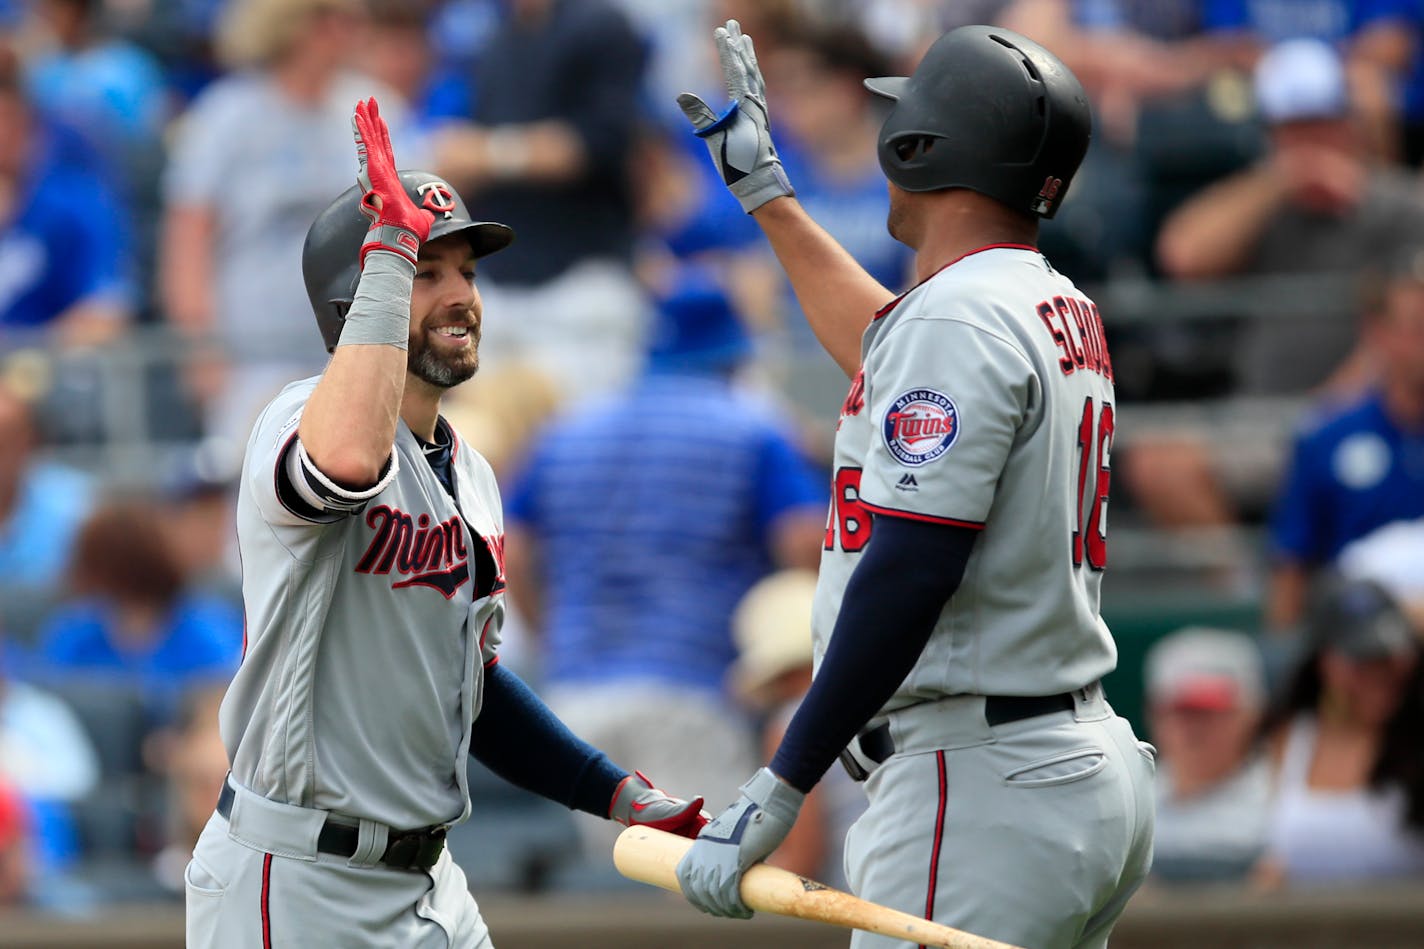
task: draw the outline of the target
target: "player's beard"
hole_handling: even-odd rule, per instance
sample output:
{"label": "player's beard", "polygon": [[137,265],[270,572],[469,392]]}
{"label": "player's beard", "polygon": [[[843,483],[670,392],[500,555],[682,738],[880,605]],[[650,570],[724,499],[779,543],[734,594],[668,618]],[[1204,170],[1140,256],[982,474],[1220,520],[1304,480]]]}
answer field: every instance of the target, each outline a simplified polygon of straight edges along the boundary
{"label": "player's beard", "polygon": [[905,193],[891,185],[889,189],[889,206],[886,223],[887,231],[894,239],[907,246],[914,247],[910,239],[908,221],[909,214],[906,206]]}
{"label": "player's beard", "polygon": [[[458,350],[444,352],[432,345],[426,332],[415,334],[409,342],[408,367],[410,372],[423,381],[438,388],[447,389],[461,384],[475,375],[479,367],[478,347],[481,337],[481,318],[475,313],[473,324],[468,329],[468,345]],[[426,321],[432,325],[440,325],[438,318]]]}

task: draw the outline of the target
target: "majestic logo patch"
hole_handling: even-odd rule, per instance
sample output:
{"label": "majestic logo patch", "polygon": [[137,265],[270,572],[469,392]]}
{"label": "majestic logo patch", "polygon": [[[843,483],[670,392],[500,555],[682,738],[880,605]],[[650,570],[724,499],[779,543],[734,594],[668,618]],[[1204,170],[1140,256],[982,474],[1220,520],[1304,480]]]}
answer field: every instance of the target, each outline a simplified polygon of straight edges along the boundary
{"label": "majestic logo patch", "polygon": [[956,407],[949,397],[933,389],[917,388],[906,391],[892,402],[881,426],[886,447],[901,465],[913,467],[921,466],[939,457],[949,450],[957,439],[960,422]]}

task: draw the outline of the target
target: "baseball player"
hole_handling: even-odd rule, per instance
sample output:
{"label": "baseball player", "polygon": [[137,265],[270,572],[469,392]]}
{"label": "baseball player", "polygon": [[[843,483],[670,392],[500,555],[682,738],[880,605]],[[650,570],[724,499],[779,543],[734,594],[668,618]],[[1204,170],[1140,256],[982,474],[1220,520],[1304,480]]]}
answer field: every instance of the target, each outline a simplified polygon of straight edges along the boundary
{"label": "baseball player", "polygon": [[470,816],[465,766],[471,753],[506,779],[580,810],[691,835],[704,823],[699,801],[671,798],[574,737],[497,658],[504,599],[501,502],[489,466],[438,414],[443,392],[476,372],[482,312],[473,281],[476,259],[509,245],[513,232],[502,224],[475,221],[447,183],[430,173],[396,170],[389,139],[373,99],[354,112],[360,181],[319,215],[308,234],[301,263],[319,327],[332,358],[322,376],[290,384],[266,407],[248,441],[237,511],[247,625],[245,656],[219,713],[232,769],[186,871],[189,946],[489,947],[490,938],[462,874],[443,846],[447,827]]}
{"label": "baseball player", "polygon": [[[709,823],[677,869],[689,901],[715,916],[750,916],[738,893],[740,874],[775,848],[796,819],[801,802],[842,750],[849,770],[865,781],[871,804],[846,838],[846,875],[858,896],[1031,949],[1100,946],[1151,863],[1153,753],[1107,705],[1098,680],[1115,666],[1116,650],[1098,611],[1115,411],[1111,367],[1096,306],[1036,251],[1037,219],[1054,215],[1089,142],[1090,113],[1082,88],[1063,64],[1034,42],[1005,30],[969,26],[948,32],[931,47],[912,76],[866,80],[871,92],[889,101],[877,148],[890,192],[889,231],[914,250],[919,284],[897,297],[878,284],[800,210],[771,142],[764,91],[751,43],[733,20],[716,34],[732,106],[719,116],[693,95],[678,98],[732,191],[766,232],[823,346],[853,379],[835,442],[833,497],[813,614],[816,678],[771,762],[743,785],[740,799]],[[895,940],[857,933],[852,947],[904,946]]]}

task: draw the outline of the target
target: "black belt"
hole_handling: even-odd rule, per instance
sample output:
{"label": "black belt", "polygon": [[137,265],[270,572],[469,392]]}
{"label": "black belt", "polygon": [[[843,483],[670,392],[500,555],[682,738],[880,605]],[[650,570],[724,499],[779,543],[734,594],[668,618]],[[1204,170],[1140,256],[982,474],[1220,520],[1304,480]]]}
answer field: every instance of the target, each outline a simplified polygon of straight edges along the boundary
{"label": "black belt", "polygon": [[[447,827],[442,824],[417,830],[391,834],[379,862],[384,865],[396,869],[425,871],[435,866],[445,846]],[[357,852],[359,841],[359,826],[341,823],[328,818],[319,833],[317,844],[318,851],[337,856],[349,858]],[[224,782],[217,806],[218,813],[225,819],[230,819],[235,793],[230,783]]]}
{"label": "black belt", "polygon": [[[1075,705],[1073,696],[1070,692],[1047,696],[985,696],[985,720],[990,727],[1062,711],[1072,711]],[[886,721],[857,735],[854,740],[861,754],[876,765],[881,764],[895,753],[895,745],[891,736],[890,723]],[[864,781],[869,773],[848,750],[841,753],[841,762],[854,781]]]}

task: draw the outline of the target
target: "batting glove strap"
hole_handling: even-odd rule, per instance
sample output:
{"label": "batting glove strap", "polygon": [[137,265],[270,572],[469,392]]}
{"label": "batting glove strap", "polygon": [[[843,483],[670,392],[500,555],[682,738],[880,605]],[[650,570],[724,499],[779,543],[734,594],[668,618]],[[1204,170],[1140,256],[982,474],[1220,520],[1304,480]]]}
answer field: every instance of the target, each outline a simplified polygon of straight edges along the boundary
{"label": "batting glove strap", "polygon": [[402,257],[412,265],[416,264],[422,239],[413,231],[405,227],[385,222],[377,222],[368,231],[363,241],[360,253],[360,263],[364,270],[368,254],[374,251],[386,251]]}
{"label": "batting glove strap", "polygon": [[688,901],[709,915],[748,919],[753,913],[740,896],[740,879],[748,868],[764,859],[779,846],[791,829],[805,795],[780,781],[769,769],[762,768],[743,786],[738,800],[709,823],[677,866],[679,885]]}
{"label": "batting glove strap", "polygon": [[789,825],[794,823],[805,800],[805,794],[779,779],[769,768],[762,767],[740,788],[741,793],[761,807],[777,819]]}

